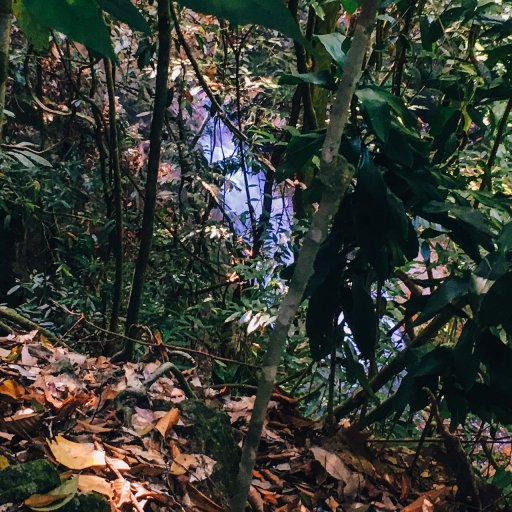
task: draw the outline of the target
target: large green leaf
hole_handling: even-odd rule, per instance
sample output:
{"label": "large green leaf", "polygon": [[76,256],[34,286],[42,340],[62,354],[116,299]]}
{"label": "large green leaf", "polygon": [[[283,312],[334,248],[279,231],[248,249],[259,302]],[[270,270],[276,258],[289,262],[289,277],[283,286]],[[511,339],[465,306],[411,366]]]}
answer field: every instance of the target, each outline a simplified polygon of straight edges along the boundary
{"label": "large green leaf", "polygon": [[325,136],[325,130],[318,132],[311,132],[304,134],[297,134],[292,136],[286,150],[285,160],[278,168],[276,174],[276,178],[278,182],[291,177],[308,163],[321,149]]}
{"label": "large green leaf", "polygon": [[413,130],[417,130],[417,118],[406,106],[403,101],[402,98],[395,96],[387,91],[383,87],[371,86],[358,90],[356,94],[360,98],[364,98],[368,100],[377,101],[389,104],[391,109],[400,119],[403,125]]}
{"label": "large green leaf", "polygon": [[479,319],[482,326],[496,326],[502,324],[509,334],[512,334],[512,317],[511,313],[512,303],[512,272],[508,272],[496,281],[485,296],[482,302],[479,315]]}
{"label": "large green leaf", "polygon": [[352,14],[358,9],[361,4],[361,0],[341,0],[341,4],[342,4],[347,13]]}
{"label": "large green leaf", "polygon": [[373,400],[379,402],[378,398],[372,388],[370,384],[364,367],[356,358],[349,343],[344,340],[343,345],[345,356],[344,362],[346,371],[347,379],[351,383],[358,382]]}
{"label": "large green leaf", "polygon": [[391,124],[391,117],[390,106],[388,102],[382,95],[377,93],[374,89],[368,88],[360,90],[356,93],[361,102],[364,116],[367,122],[373,130],[375,134],[381,141],[385,143],[388,141]]}
{"label": "large green leaf", "polygon": [[316,85],[329,90],[336,90],[336,84],[330,72],[324,69],[323,71],[298,74],[283,74],[279,80],[279,84],[284,85],[297,85],[303,83],[308,83]]}
{"label": "large green leaf", "polygon": [[375,166],[367,150],[365,148],[358,171],[358,179],[354,199],[354,205],[352,213],[354,216],[356,236],[370,262],[382,278],[386,278],[392,266],[403,263],[403,255],[415,253],[413,257],[417,256],[418,246],[417,238],[414,231],[410,229],[410,223],[405,211],[404,204],[389,188],[380,169]]}
{"label": "large green leaf", "polygon": [[321,43],[337,65],[342,69],[343,69],[346,57],[346,53],[343,48],[343,45],[346,39],[343,35],[337,32],[329,33],[330,34],[316,35],[315,38]]}
{"label": "large green leaf", "polygon": [[109,31],[98,4],[93,0],[74,0],[70,2],[66,0],[24,0],[26,11],[43,26],[62,33],[74,40],[83,44],[107,57],[115,59],[115,55],[112,48]]}
{"label": "large green leaf", "polygon": [[353,335],[354,342],[363,356],[368,359],[372,357],[374,353],[377,340],[377,318],[372,298],[365,286],[360,276],[354,276],[352,284],[352,302],[353,306],[351,311],[349,325]]}
{"label": "large green leaf", "polygon": [[257,24],[277,31],[303,43],[307,43],[301,32],[299,27],[282,0],[179,0],[183,5],[198,12],[214,15],[220,18],[224,18],[237,25]]}
{"label": "large green leaf", "polygon": [[415,324],[420,324],[426,321],[436,315],[455,300],[465,296],[471,289],[470,281],[468,279],[458,278],[454,278],[443,283],[428,299],[426,305],[416,321]]}
{"label": "large green leaf", "polygon": [[475,321],[469,320],[464,327],[458,341],[454,348],[453,355],[453,373],[457,380],[460,386],[464,391],[468,391],[474,384],[477,378],[480,361],[475,352],[475,345],[478,333],[477,327]]}
{"label": "large green leaf", "polygon": [[49,39],[49,30],[47,26],[42,25],[26,6],[26,0],[14,0],[13,5],[13,11],[19,25],[25,36],[34,49],[38,51],[42,51],[48,47]]}
{"label": "large green leaf", "polygon": [[131,0],[98,0],[99,4],[104,11],[108,13],[121,22],[125,23],[133,29],[149,35],[152,33],[149,25],[146,20],[139,11],[132,3]]}
{"label": "large green leaf", "polygon": [[307,312],[306,323],[306,332],[308,336],[310,349],[313,360],[318,361],[325,357],[331,353],[332,345],[336,341],[333,337],[336,314],[339,309],[338,286],[335,279],[327,279],[317,288],[310,298]]}

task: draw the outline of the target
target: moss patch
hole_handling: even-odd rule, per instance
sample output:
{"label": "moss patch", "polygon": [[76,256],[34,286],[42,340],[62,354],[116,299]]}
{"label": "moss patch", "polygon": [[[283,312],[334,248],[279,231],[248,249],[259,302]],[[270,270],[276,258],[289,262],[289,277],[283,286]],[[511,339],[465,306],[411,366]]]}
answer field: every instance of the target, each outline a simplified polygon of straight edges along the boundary
{"label": "moss patch", "polygon": [[0,471],[0,504],[12,502],[19,503],[35,493],[43,494],[60,485],[61,481],[58,473],[55,467],[45,460],[35,460],[24,464],[14,465]]}
{"label": "moss patch", "polygon": [[228,497],[234,488],[240,457],[240,451],[234,442],[231,425],[228,416],[220,410],[208,406],[199,400],[187,400],[180,404],[183,411],[190,419],[194,426],[194,437],[198,440],[200,452],[205,454],[217,461],[212,478],[221,484]]}

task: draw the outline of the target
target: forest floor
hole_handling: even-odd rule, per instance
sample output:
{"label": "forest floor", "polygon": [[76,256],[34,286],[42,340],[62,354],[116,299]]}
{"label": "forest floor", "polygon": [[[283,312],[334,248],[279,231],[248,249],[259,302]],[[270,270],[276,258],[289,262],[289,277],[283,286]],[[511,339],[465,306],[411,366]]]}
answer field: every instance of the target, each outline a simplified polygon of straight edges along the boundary
{"label": "forest floor", "polygon": [[[179,372],[174,365],[153,359],[138,363],[113,364],[106,356],[90,357],[50,343],[35,331],[26,334],[13,334],[0,338],[0,419],[0,468],[7,468],[36,459],[45,459],[58,469],[63,485],[55,492],[25,493],[18,502],[0,505],[0,510],[56,510],[76,494],[94,491],[105,496],[115,511],[200,511],[213,512],[227,510],[226,497],[232,487],[238,448],[250,416],[254,396],[235,396],[234,389],[207,387],[197,367]],[[448,469],[442,443],[428,441],[419,451],[417,442],[397,444],[389,440],[366,437],[345,423],[327,433],[321,424],[300,416],[295,400],[276,389],[268,414],[250,494],[252,511],[309,512],[336,512],[395,511],[416,512],[457,510],[455,478]],[[0,472],[0,504],[2,496],[2,476]]]}

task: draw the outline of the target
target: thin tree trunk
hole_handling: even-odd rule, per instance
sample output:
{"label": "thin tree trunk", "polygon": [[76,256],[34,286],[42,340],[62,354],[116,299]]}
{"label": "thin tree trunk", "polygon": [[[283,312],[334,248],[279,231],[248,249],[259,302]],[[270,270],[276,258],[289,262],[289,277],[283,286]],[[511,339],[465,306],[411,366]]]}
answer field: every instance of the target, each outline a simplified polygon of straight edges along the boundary
{"label": "thin tree trunk", "polygon": [[8,78],[9,56],[10,37],[12,16],[12,0],[0,0],[0,145],[3,141],[3,129],[5,104],[6,86]]}
{"label": "thin tree trunk", "polygon": [[502,142],[508,122],[508,119],[512,111],[512,98],[508,100],[508,101],[501,119],[499,123],[492,148],[484,170],[484,175],[480,186],[480,190],[492,190],[492,169],[495,163],[499,147]]}
{"label": "thin tree trunk", "polygon": [[[127,336],[132,325],[137,324],[143,291],[146,270],[149,259],[153,233],[154,217],[156,202],[158,172],[160,163],[161,145],[161,136],[167,104],[168,86],[168,73],[171,41],[170,32],[170,0],[158,0],[158,37],[159,43],[156,82],[155,98],[150,133],[150,143],[144,201],[144,207],[142,225],[140,235],[140,246],[133,279],[126,320],[125,331]],[[124,353],[126,357],[131,357],[133,350],[133,344],[126,344]]]}
{"label": "thin tree trunk", "polygon": [[232,512],[244,512],[266,412],[283,352],[286,344],[289,329],[295,317],[308,282],[313,272],[313,265],[319,249],[327,235],[330,223],[353,177],[354,169],[339,153],[339,145],[348,117],[350,104],[360,76],[364,57],[370,45],[370,37],[376,15],[378,0],[365,0],[363,4],[341,81],[332,108],[324,144],[322,148],[319,178],[323,185],[323,192],[318,211],[314,216],[300,253],[289,289],[280,307],[275,327],[271,333],[267,352],[263,360],[257,395],[246,439],[244,444],[235,491],[232,500]]}
{"label": "thin tree trunk", "polygon": [[117,331],[121,306],[123,281],[123,223],[122,200],[122,185],[118,135],[116,115],[115,87],[113,66],[111,59],[105,59],[104,62],[108,95],[109,113],[110,149],[110,163],[112,171],[113,181],[113,191],[115,223],[115,228],[113,240],[113,244],[115,260],[115,276],[110,323],[109,330],[113,332]]}

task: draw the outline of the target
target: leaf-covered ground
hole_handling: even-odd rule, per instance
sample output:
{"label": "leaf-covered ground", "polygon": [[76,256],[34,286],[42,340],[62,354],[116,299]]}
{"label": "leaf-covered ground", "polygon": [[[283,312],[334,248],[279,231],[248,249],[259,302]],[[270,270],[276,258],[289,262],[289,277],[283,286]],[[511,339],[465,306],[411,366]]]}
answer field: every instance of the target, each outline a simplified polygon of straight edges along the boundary
{"label": "leaf-covered ground", "polygon": [[[227,496],[232,485],[238,445],[242,440],[253,403],[252,396],[235,396],[232,388],[214,389],[203,384],[203,377],[195,366],[181,372],[191,388],[179,383],[177,368],[160,374],[162,362],[153,360],[137,363],[114,364],[105,356],[89,357],[64,347],[54,346],[34,331],[0,338],[0,467],[4,468],[36,459],[46,459],[58,469],[63,484],[57,491],[36,494],[15,503],[2,503],[0,510],[56,510],[74,495],[94,491],[106,497],[115,511],[227,511]],[[300,416],[295,401],[276,390],[265,427],[250,495],[252,511],[309,512],[419,511],[458,510],[455,477],[445,468],[448,463],[441,443],[427,443],[418,451],[416,443],[401,446],[382,439],[364,437],[346,422],[327,435],[320,424]],[[175,352],[176,366],[180,357],[190,365],[190,360]]]}

